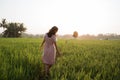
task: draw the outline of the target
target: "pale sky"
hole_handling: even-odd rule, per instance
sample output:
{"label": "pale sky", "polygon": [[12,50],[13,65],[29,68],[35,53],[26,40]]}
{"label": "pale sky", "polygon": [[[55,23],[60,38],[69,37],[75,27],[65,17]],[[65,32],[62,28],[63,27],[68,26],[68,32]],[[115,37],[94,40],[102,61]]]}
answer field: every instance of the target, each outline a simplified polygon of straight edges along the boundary
{"label": "pale sky", "polygon": [[[75,31],[79,31],[78,32],[80,35],[85,34],[90,34],[109,33],[115,33],[120,34],[120,0],[0,0],[0,20],[1,22],[2,18],[6,18],[7,22],[19,22],[24,23],[27,29],[26,33],[39,34],[43,34],[47,32],[53,26],[57,26],[59,29],[58,34],[71,34]],[[2,30],[1,28],[0,31]]]}

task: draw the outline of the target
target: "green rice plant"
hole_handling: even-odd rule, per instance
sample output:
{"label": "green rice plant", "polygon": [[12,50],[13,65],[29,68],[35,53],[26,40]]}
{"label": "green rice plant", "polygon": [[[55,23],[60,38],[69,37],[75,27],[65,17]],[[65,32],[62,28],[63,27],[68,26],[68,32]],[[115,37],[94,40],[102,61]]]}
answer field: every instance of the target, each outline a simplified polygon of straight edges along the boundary
{"label": "green rice plant", "polygon": [[49,78],[45,78],[43,72],[43,65],[41,59],[43,52],[39,50],[39,47],[42,41],[42,39],[40,38],[0,38],[0,80],[119,80],[120,78],[119,73],[120,75],[120,40],[87,40],[69,39],[70,40],[62,39],[58,39],[57,45],[58,44],[61,55],[57,60],[55,64],[53,65],[51,69]]}

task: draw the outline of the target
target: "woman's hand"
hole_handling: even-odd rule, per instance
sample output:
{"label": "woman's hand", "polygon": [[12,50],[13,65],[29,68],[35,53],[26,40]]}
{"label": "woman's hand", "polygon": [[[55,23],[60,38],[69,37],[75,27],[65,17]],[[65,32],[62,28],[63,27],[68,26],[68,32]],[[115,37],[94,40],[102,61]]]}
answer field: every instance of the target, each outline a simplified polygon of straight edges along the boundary
{"label": "woman's hand", "polygon": [[43,48],[43,46],[40,46],[39,48],[40,52]]}
{"label": "woman's hand", "polygon": [[60,57],[61,55],[61,54],[58,50],[57,52],[57,57]]}
{"label": "woman's hand", "polygon": [[45,43],[45,39],[44,39],[39,49],[40,50],[44,49],[43,48],[43,44]]}

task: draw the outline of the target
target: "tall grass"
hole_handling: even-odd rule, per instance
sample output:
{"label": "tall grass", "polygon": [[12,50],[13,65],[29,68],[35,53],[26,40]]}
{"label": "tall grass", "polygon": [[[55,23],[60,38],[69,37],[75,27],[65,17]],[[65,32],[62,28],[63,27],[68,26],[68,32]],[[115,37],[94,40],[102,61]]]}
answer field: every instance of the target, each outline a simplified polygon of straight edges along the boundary
{"label": "tall grass", "polygon": [[[120,78],[120,45],[120,41],[118,40],[74,40],[76,39],[69,40],[62,39],[57,41],[59,42],[57,43],[62,54],[61,57],[58,58],[56,62],[51,69],[50,75],[48,80],[119,80]],[[21,38],[1,38],[0,41],[0,80],[41,80],[45,79],[43,75],[43,65],[41,61],[42,51],[39,50],[39,46],[42,40],[43,39]]]}

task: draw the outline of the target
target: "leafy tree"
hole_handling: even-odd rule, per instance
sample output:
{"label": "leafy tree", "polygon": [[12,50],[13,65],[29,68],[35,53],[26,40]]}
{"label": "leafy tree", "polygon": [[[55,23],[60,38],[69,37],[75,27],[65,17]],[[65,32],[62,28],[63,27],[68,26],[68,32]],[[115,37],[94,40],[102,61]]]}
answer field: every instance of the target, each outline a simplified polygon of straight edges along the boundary
{"label": "leafy tree", "polygon": [[2,36],[5,37],[20,37],[23,31],[24,32],[26,29],[23,24],[24,23],[7,23],[5,18],[4,20],[3,18],[2,23],[0,23],[0,27],[3,27],[5,29]]}
{"label": "leafy tree", "polygon": [[2,19],[2,22],[0,23],[0,27],[7,28],[7,26],[6,19]]}
{"label": "leafy tree", "polygon": [[76,31],[73,32],[73,37],[76,38],[78,37],[78,32]]}

